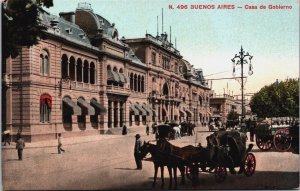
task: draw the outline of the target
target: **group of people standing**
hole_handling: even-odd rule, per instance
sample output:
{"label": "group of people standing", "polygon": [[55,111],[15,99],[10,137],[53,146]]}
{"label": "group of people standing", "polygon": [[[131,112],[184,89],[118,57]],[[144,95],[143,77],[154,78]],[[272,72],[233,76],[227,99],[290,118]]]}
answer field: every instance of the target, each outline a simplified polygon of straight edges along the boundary
{"label": "group of people standing", "polygon": [[[19,131],[16,135],[16,141],[15,139],[17,153],[18,155],[18,160],[23,160],[23,151],[25,147],[25,141],[22,137],[22,135]],[[3,133],[3,138],[4,146],[12,144],[11,143],[11,137],[10,132],[9,130],[5,130]],[[58,149],[58,154],[61,154],[61,152],[65,152],[65,151],[62,147],[62,142],[61,133],[58,133],[58,139],[57,137],[58,143],[57,147]]]}

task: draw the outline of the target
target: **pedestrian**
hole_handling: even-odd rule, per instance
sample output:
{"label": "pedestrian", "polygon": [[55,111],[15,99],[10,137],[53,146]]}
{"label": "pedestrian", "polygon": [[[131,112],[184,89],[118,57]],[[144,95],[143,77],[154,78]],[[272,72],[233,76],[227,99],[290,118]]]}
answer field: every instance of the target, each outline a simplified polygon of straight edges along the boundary
{"label": "pedestrian", "polygon": [[10,144],[10,131],[9,130],[5,130],[3,133],[4,146],[6,146],[6,142],[9,146]]}
{"label": "pedestrian", "polygon": [[256,121],[252,121],[252,123],[250,125],[250,130],[249,128],[250,134],[250,141],[253,142],[254,142],[254,137],[256,125]]}
{"label": "pedestrian", "polygon": [[146,128],[146,133],[148,137],[149,135],[149,125],[147,123]]}
{"label": "pedestrian", "polygon": [[123,125],[122,134],[122,135],[126,135],[127,133],[127,129],[126,125]]}
{"label": "pedestrian", "polygon": [[135,137],[136,139],[134,149],[134,155],[137,168],[135,169],[142,170],[142,164],[141,151],[140,150],[142,146],[142,142],[140,138],[141,138],[139,134],[136,134]]}
{"label": "pedestrian", "polygon": [[64,148],[63,150],[62,147],[62,140],[61,133],[59,133],[58,136],[58,154],[61,154],[61,151],[65,152]]}
{"label": "pedestrian", "polygon": [[18,154],[18,159],[21,160],[22,160],[23,156],[23,150],[25,147],[25,142],[22,138],[21,134],[19,132],[17,135],[16,146],[16,147]]}

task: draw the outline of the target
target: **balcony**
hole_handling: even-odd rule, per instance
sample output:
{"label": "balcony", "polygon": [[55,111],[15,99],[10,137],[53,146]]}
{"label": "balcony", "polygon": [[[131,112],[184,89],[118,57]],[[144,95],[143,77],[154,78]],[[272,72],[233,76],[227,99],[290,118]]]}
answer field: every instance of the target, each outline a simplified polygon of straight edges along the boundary
{"label": "balcony", "polygon": [[91,84],[87,83],[74,81],[66,80],[62,80],[62,88],[66,89],[64,88],[75,90],[90,90],[97,91],[99,90],[99,86],[95,84]]}
{"label": "balcony", "polygon": [[131,93],[129,89],[124,87],[119,86],[107,85],[106,88],[108,94],[113,94],[118,95],[129,96]]}

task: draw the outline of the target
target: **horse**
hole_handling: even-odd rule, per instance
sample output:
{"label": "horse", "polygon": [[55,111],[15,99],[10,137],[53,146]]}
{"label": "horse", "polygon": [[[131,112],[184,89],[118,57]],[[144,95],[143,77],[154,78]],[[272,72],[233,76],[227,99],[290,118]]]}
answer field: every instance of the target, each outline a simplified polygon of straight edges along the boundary
{"label": "horse", "polygon": [[173,129],[175,133],[175,140],[177,138],[181,138],[181,126],[177,126],[173,127]]}
{"label": "horse", "polygon": [[197,149],[197,148],[191,145],[186,146],[181,148],[173,145],[169,143],[166,139],[162,138],[160,138],[157,143],[157,145],[152,144],[148,142],[148,143],[144,142],[144,144],[141,149],[142,157],[144,158],[149,152],[151,155],[153,160],[155,171],[154,177],[154,181],[152,185],[154,187],[156,182],[158,167],[162,168],[161,169],[162,187],[164,186],[164,181],[163,172],[164,166],[167,166],[168,168],[170,178],[170,182],[169,187],[170,189],[172,186],[172,171],[173,169],[174,176],[175,188],[177,188],[177,168],[180,170],[182,179],[181,180],[181,184],[185,184],[185,167],[190,159],[192,158],[191,156],[195,154]]}
{"label": "horse", "polygon": [[180,170],[182,178],[181,183],[182,184],[186,183],[185,182],[184,175],[185,168],[182,162],[181,164],[178,158],[177,160],[177,157],[170,155],[170,153],[162,151],[159,147],[158,145],[155,145],[148,142],[144,142],[144,143],[140,150],[141,150],[141,154],[142,158],[146,158],[144,157],[149,153],[151,154],[154,165],[154,171],[155,169],[154,176],[154,182],[152,183],[152,187],[155,187],[157,176],[158,169],[160,166],[161,172],[161,181],[162,179],[161,188],[165,187],[164,186],[164,166],[167,166],[170,178],[169,188],[171,189],[172,187],[172,169],[174,173],[175,188],[177,188],[177,166]]}

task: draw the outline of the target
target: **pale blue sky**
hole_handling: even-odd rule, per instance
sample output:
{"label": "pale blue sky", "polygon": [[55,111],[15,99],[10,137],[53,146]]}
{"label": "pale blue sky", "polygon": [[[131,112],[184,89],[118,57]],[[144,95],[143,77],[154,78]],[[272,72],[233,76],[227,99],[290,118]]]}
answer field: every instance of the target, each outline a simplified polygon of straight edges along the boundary
{"label": "pale blue sky", "polygon": [[[186,59],[197,68],[202,68],[205,75],[223,72],[217,75],[206,76],[212,78],[232,77],[232,65],[231,60],[239,51],[242,44],[245,51],[253,55],[252,63],[254,68],[254,74],[247,79],[246,88],[246,92],[257,92],[265,85],[275,82],[276,79],[283,80],[288,77],[292,78],[299,77],[299,1],[295,0],[88,0],[84,1],[72,0],[54,0],[54,6],[47,10],[52,14],[57,15],[61,12],[71,11],[75,10],[79,2],[84,2],[91,3],[94,12],[109,20],[111,23],[115,23],[121,37],[132,38],[144,37],[146,32],[156,36],[157,27],[156,20],[159,15],[159,31],[161,34],[161,11],[164,7],[164,31],[169,33],[169,26],[172,25],[172,43],[177,37],[177,47],[185,59]],[[193,10],[189,9],[185,10],[175,9],[178,4],[185,4],[189,6],[193,4],[212,4],[216,5],[223,4],[230,4],[243,7],[243,9],[223,10]],[[212,89],[221,94],[226,88],[228,83],[229,90],[235,94],[240,94],[240,84],[235,80],[223,80],[221,81],[213,81],[213,85]],[[292,5],[292,10],[272,10],[268,9],[269,4],[276,5]],[[245,4],[258,6],[258,10],[248,10],[244,9]],[[259,6],[263,4],[267,6],[266,10],[260,10]],[[167,9],[169,4],[173,4],[174,10]],[[249,67],[245,65],[246,69]]]}

